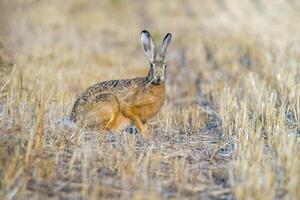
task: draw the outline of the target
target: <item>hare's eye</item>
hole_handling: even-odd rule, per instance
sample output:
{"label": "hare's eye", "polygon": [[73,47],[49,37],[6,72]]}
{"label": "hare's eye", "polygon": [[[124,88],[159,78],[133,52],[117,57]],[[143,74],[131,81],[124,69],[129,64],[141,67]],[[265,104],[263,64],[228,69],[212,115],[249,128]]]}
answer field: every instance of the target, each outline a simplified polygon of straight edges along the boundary
{"label": "hare's eye", "polygon": [[167,67],[166,63],[164,66],[165,70]]}

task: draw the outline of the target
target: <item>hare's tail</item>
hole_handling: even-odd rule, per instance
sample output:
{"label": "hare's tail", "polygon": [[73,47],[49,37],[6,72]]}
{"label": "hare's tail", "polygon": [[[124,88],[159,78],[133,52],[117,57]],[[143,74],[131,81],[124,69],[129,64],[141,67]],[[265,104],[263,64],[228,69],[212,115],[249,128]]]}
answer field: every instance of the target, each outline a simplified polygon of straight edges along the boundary
{"label": "hare's tail", "polygon": [[58,124],[59,124],[61,128],[74,129],[77,127],[77,123],[79,114],[81,109],[80,109],[84,103],[80,97],[79,99],[77,99],[73,106],[72,110],[70,114],[70,115],[63,117],[59,120]]}
{"label": "hare's tail", "polygon": [[78,111],[77,111],[78,109],[76,105],[75,107],[76,103],[75,103],[70,114],[71,115],[64,116],[60,119],[58,120],[58,124],[60,128],[67,129],[76,129],[77,125],[78,117],[78,113],[77,115]]}
{"label": "hare's tail", "polygon": [[70,118],[70,116],[66,116],[62,117],[61,119],[59,119],[57,124],[58,124],[60,128],[67,129],[76,129],[77,125],[76,122],[72,121]]}

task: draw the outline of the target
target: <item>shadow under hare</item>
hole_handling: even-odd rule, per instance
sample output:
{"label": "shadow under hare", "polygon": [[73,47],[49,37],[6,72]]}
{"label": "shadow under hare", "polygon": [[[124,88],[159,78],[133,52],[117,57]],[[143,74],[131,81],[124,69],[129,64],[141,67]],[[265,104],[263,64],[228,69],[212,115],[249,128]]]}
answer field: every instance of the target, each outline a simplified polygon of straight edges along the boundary
{"label": "shadow under hare", "polygon": [[92,120],[98,121],[100,131],[109,130],[117,131],[134,124],[145,137],[148,137],[146,125],[147,120],[155,116],[159,111],[164,103],[165,95],[166,64],[165,59],[167,49],[172,37],[171,33],[167,33],[163,40],[162,45],[158,51],[155,47],[152,38],[149,32],[144,29],[141,33],[141,39],[145,54],[146,54],[149,60],[150,69],[147,76],[130,79],[120,80],[112,80],[100,82],[90,87],[81,94],[74,104],[71,113],[69,117],[71,121],[75,123]]}

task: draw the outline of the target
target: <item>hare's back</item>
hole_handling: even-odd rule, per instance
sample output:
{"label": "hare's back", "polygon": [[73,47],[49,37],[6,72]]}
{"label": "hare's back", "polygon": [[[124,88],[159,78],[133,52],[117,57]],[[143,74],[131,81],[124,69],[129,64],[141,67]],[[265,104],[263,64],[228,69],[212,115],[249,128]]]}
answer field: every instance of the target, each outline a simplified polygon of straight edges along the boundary
{"label": "hare's back", "polygon": [[96,103],[100,101],[107,101],[111,100],[117,96],[124,94],[125,94],[130,91],[130,90],[136,86],[140,85],[145,81],[144,79],[146,78],[136,78],[134,79],[113,80],[112,80],[100,82],[88,88],[81,96],[81,98],[85,101],[89,103]]}

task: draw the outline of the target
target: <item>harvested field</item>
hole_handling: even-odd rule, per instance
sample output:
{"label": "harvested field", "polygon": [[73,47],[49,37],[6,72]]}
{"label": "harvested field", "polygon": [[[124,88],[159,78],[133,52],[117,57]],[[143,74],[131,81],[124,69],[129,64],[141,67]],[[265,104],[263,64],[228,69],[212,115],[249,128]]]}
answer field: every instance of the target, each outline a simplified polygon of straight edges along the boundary
{"label": "harvested field", "polygon": [[[300,3],[296,1],[267,1],[233,0],[181,1],[91,0],[41,1],[33,0],[3,0],[0,5],[0,68],[0,199],[238,199],[300,199],[300,21]],[[98,82],[111,79],[122,79],[145,76],[148,70],[148,64],[140,43],[140,32],[143,28],[149,30],[156,41],[161,40],[165,33],[172,32],[173,38],[167,54],[168,69],[167,97],[161,112],[150,121],[151,139],[145,139],[139,134],[131,134],[124,132],[99,134],[97,130],[86,128],[75,130],[63,129],[56,124],[62,118],[70,113],[73,103],[83,90]]]}

